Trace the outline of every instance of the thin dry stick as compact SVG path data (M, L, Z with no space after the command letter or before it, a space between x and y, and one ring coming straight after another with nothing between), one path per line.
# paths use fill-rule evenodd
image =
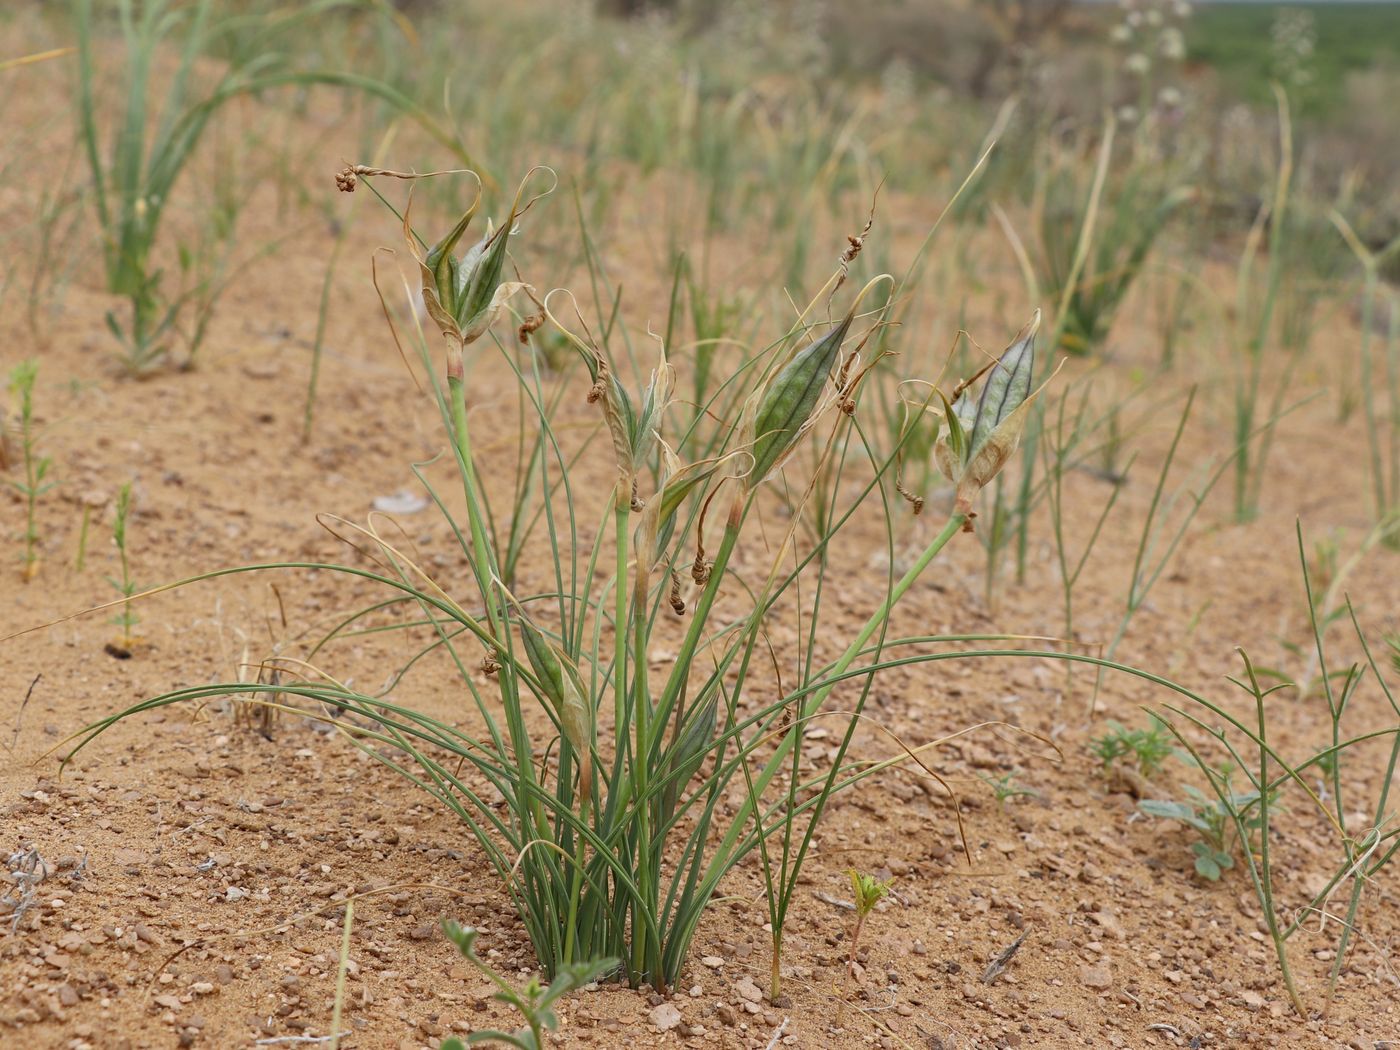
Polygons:
M336 982L336 989L331 1026L332 1030L330 1050L338 1050L342 1033L341 1026L352 927L354 911L354 902L352 898L346 903L345 916Z
M12 753L17 744L21 729L23 715L35 688L42 677L42 673L37 673L32 681L17 711L13 736L10 748Z

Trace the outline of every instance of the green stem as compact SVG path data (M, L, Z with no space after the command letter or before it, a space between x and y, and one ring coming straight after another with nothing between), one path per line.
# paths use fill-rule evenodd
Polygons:
M968 519L964 513L954 513L916 562L894 586L879 609L874 613L844 653L831 667L828 673L829 682L813 692L803 701L798 717L804 721L811 718L821 708L841 677L862 652L869 641L889 617L894 607L951 539L961 530ZM754 783L754 788L742 804L707 870L706 883L712 889L724 871L726 860L731 858L735 846L750 818L757 799L761 798L794 744L795 733L783 737Z
M1268 760L1268 750L1260 746L1259 753L1260 864L1259 888L1264 914L1274 946L1289 998L1301 1018L1307 1015L1294 983L1285 942L1280 929L1273 898L1270 847L1270 818ZM1249 667L1250 679L1255 695L1259 738L1267 741L1267 730L1263 696L1254 677L1254 669ZM1251 847L1247 840L1241 844L1246 851Z
M492 638L496 645L505 648L507 630L499 603L495 599L496 561L483 526L482 496L473 461L468 426L460 347L449 350L448 381L452 430L466 499L473 552L473 566L485 605ZM515 686L515 676L503 660L499 678L518 774L521 780L520 796L534 800L528 804L536 826L535 834L544 839L549 840L549 828L543 806L534 790L535 783L532 747L520 713L519 699Z

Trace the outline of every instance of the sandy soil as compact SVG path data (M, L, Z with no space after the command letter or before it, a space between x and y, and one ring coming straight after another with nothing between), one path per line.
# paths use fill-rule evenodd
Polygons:
M437 930L443 915L476 925L496 965L527 973L529 945L467 833L414 788L310 719L283 717L263 733L226 700L144 714L118 724L59 771L69 735L93 720L175 687L236 678L241 661L289 651L368 592L319 572L226 577L149 599L139 610L144 643L128 661L103 651L116 629L98 612L0 643L0 854L38 853L48 874L21 916L0 916L0 1043L7 1047L240 1047L329 1033L344 898L357 895L342 1047L435 1047L442 1036L508 1020ZM952 807L927 777L894 772L837 801L823 829L786 937L786 1000L767 1003L768 939L755 864L737 870L699 931L672 1017L657 995L604 986L564 1003L558 1046L824 1047L836 1041L885 1047L1372 1047L1400 1040L1400 991L1388 949L1400 930L1393 872L1366 893L1359 938L1328 1016L1298 1017L1287 1003L1252 893L1238 869L1214 885L1194 877L1185 833L1137 814L1132 778L1105 777L1086 746L1108 717L1139 725L1139 704L1165 699L1142 682L1110 677L1091 715L1091 675L1080 671L1068 696L1062 666L1029 662L930 664L881 679L871 705L881 724L913 746L983 721L1007 721L1055 740L1063 758L1004 731L984 730L937 749L933 764L961 795L972 861L962 859ZM37 355L42 444L60 484L42 506L44 566L35 583L18 582L18 545L5 541L0 636L109 601L111 496L133 478L132 570L143 585L246 562L348 557L315 518L322 512L362 520L374 498L413 487L409 465L440 451L436 419L397 357L367 279L369 251L396 234L364 201L337 277L314 437L300 443L301 404L330 229L317 210L252 216L248 244L296 225L299 234L228 293L198 368L136 381L118 375L96 269L81 268L35 334L15 293L0 305L0 367ZM1222 486L1138 618L1119 655L1236 705L1234 645L1296 673L1304 662L1281 645L1306 641L1293 525L1300 516L1312 540L1340 528L1353 548L1368 525L1360 424L1335 425L1335 397L1319 397L1281 428L1259 519L1232 526ZM896 627L1054 635L1060 626L1057 572L1042 522L1023 587L1007 580L993 609L982 596L982 547L965 536L912 596ZM1168 408L1132 439L1141 462L1076 595L1081 639L1101 643L1117 623L1137 532L1174 420ZM663 238L634 201L597 235L615 275L626 275L636 330L665 311L665 280L643 275ZM1292 908L1306 900L1334 858L1325 822L1295 794L1279 835L1281 895ZM1400 592L1393 553L1369 554L1348 587L1374 639L1394 627ZM850 865L895 878L895 894L869 919L859 980L845 966ZM854 536L841 615L860 620L879 597L883 572L872 522ZM490 456L513 462L513 432L497 369L481 366L471 393ZM1322 701L1283 695L1273 706L1278 746L1295 755L1329 731ZM1228 390L1205 390L1181 459L1192 468L1226 447ZM1335 934L1296 937L1294 967L1311 1010L1321 1011ZM446 666L425 668L400 697L451 721L469 717ZM1019 322L1010 259L970 310L999 321L982 334L992 344ZM402 518L406 531L448 579L463 580L447 529L428 512ZM1153 352L1146 308L1119 327L1110 385ZM337 665L376 683L403 653L367 638ZM1320 384L1355 346L1344 312L1298 389ZM330 135L310 152L306 192L325 197L345 145ZM891 203L897 256L922 233L938 202ZM1068 491L1071 520L1089 524L1106 494L1102 480L1076 473ZM521 266L544 285L578 277L544 272L563 219L522 250ZM1376 749L1349 776L1358 812L1378 791L1384 755ZM982 779L1012 770L1034 794L998 806ZM1385 724L1383 703L1371 691L1359 698L1354 730ZM83 506L95 512L86 571L72 569ZM766 249L737 236L735 274ZM891 754L887 735L859 736L861 755ZM1003 975L984 981L990 962L1024 936ZM19 526L21 503L1 495L4 532ZM7 208L31 202L37 182L7 189ZM1161 777L1163 791L1188 775L1174 762ZM1192 362L1165 383L1186 387ZM584 415L582 388L564 412Z

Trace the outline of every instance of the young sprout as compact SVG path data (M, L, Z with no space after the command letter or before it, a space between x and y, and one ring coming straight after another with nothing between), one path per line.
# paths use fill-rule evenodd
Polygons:
M91 507L85 504L83 507L76 552L73 564L73 570L79 574L85 570L87 546L91 519Z
M1022 797L1033 797L1037 795L1036 791L1019 785L1016 780L1019 770L1012 770L999 777L983 776L979 775L981 779L991 787L998 807L1004 810L1007 802L1013 798Z
M37 455L33 407L33 392L37 376L38 364L31 359L20 363L11 370L8 386L18 397L20 451L24 472L23 480L7 479L7 484L24 498L26 506L26 523L23 537L25 545L23 578L27 583L37 575L40 563L36 514L39 497L53 487L53 482L44 482L52 463L51 458ZM0 435L0 465L7 465L9 456L2 435Z
M852 932L848 957L848 967L854 975L858 966L857 957L858 944L866 919L880 901L891 892L892 880L881 882L870 875L853 868L846 871L852 883L856 913L856 922Z
M546 988L533 975L522 989L517 990L475 953L474 943L479 931L446 920L443 925L444 931L471 965L499 989L492 997L515 1008L525 1020L525 1026L512 1033L493 1030L479 1030L469 1034L465 1045L503 1044L523 1050L543 1050L545 1043L544 1032L558 1030L558 1018L551 1005L570 992L589 984L616 968L618 960L609 958L563 965L554 979ZM441 1043L441 1050L466 1050L461 1040L453 1037Z
M113 539L120 556L121 578L108 577L109 582L122 596L121 612L111 620L122 630L118 640L107 647L107 652L120 659L128 659L138 641L132 633L139 619L131 607L131 598L136 589L130 573L127 543L127 531L131 494L131 482L122 485L117 495L113 528Z
M1161 768L1163 763L1175 750L1169 730L1157 716L1149 716L1149 725L1143 729L1129 729L1114 720L1107 720L1108 731L1101 736L1093 738L1090 745L1092 753L1099 758L1106 774L1114 762L1130 757L1138 772L1145 778L1152 778Z
M1257 810L1258 792L1243 793L1229 792L1226 801L1208 797L1197 788L1187 784L1184 789L1187 797L1183 800L1144 799L1139 802L1139 809L1149 816L1176 821L1198 833L1199 838L1189 845L1196 873L1206 880L1218 881L1224 873L1235 866L1234 854L1231 848L1234 829L1232 812L1246 813ZM1248 816L1243 819L1244 826L1252 830L1257 824L1257 817Z

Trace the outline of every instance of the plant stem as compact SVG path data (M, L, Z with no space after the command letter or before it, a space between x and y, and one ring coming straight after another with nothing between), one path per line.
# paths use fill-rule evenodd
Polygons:
M890 615L893 608L950 540L961 530L968 519L965 514L954 513L914 564L894 586L879 609L874 613L844 653L828 672L829 683L813 692L802 702L798 717L805 721L820 710L837 683ZM723 872L723 861L730 856L752 813L756 800L761 797L794 743L795 735L789 734L781 739L772 755L754 782L754 787L742 804L707 870L707 883L712 889Z

